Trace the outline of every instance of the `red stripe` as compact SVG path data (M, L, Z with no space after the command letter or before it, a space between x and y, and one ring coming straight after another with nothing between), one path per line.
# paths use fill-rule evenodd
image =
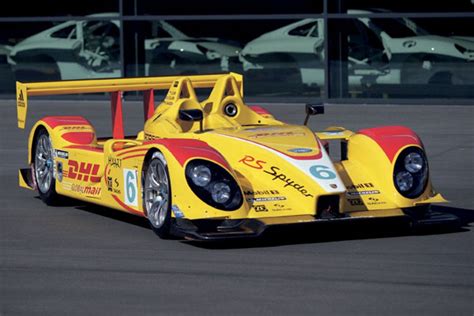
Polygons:
M124 209L128 212L139 216L146 217L144 213L134 209L123 203L116 195L112 194L111 195L118 204Z
M123 157L122 160L125 160L138 157L142 157L144 156L143 152L142 154L133 155L131 156Z
M417 135L410 129L406 127L402 126L384 126L386 127L381 127L365 129L358 131L358 133L369 137L375 141L384 151L390 161L394 159L396 154L400 151L400 149L408 145L417 145L423 147L421 141Z
M150 149L148 148L141 148L137 149L129 150L121 152L118 155L117 153L117 157L119 157L129 153L135 152L146 151Z
M94 140L95 134L92 132L70 132L66 133L63 133L61 137L65 140L72 143L84 145L91 144Z
M209 146L206 142L198 140L190 139L159 139L155 140L144 142L144 144L157 144L164 145L172 154L178 161L183 166L189 159L194 158L204 158L218 163L229 170L231 170L230 166L223 156L213 148Z
M103 149L98 147L93 146L79 145L70 145L65 147L65 148L72 149L79 149L96 152L103 152Z
M255 112L260 115L271 115L271 113L266 109L262 107L258 106L249 106L249 108Z
M41 119L44 122L48 125L53 129L58 126L69 125L91 125L86 119L80 116L48 116L50 117L45 117Z

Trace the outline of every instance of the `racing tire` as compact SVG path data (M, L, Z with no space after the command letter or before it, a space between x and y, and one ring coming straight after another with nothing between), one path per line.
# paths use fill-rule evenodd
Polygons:
M51 139L48 133L44 128L40 128L34 138L32 151L34 154L32 166L33 175L39 195L42 201L48 205L57 205L60 200L55 188L54 168L53 149Z
M166 161L163 155L159 152L155 152L151 156L145 163L143 169L143 208L153 231L162 239L167 239L171 238L172 221L171 214L171 190L168 170Z

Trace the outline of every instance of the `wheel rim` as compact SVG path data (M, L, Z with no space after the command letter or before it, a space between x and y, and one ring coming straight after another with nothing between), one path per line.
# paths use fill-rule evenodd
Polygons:
M165 167L161 161L157 159L153 159L147 169L145 180L145 206L148 218L153 226L160 229L165 223L169 206L169 185Z
M53 174L53 165L52 148L50 139L48 135L44 134L40 136L36 145L35 160L35 175L38 188L42 193L46 193L50 188L52 182Z

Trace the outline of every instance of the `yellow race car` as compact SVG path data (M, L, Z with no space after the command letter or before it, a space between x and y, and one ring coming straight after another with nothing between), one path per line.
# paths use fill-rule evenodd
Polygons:
M277 120L266 109L246 105L243 100L243 77L237 73L230 74L74 81L34 83L17 83L18 127L25 128L29 96L41 95L110 92L111 98L113 137L98 138L93 127L86 118L78 116L47 116L33 125L28 142L28 168L19 170L19 182L22 187L38 190L39 195L46 204L55 204L62 195L148 218L153 230L162 238L177 235L190 239L205 240L259 236L268 226L365 218L409 216L418 223L429 223L447 219L429 217L429 205L446 201L432 188L426 154L419 138L412 130L401 126L376 127L353 132L336 126L316 133L305 126L309 116L325 112L321 105L307 105L305 125L293 125ZM123 133L122 96L123 91L143 91L145 124L143 130L130 138ZM155 90L168 90L166 97L155 109L154 94ZM338 143L340 150L338 159L329 155L328 143ZM213 88L207 99L199 102L195 90Z

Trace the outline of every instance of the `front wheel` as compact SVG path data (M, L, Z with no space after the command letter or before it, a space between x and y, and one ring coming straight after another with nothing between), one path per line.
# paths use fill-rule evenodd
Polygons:
M171 225L171 193L169 177L165 159L161 153L157 152L156 151L144 166L144 192L143 205L152 229L160 237L165 239L170 237Z
M53 150L50 137L48 133L45 129L41 129L35 136L33 146L34 157L33 172L40 197L46 204L50 205L55 204L58 200L58 196L55 189L54 169Z

